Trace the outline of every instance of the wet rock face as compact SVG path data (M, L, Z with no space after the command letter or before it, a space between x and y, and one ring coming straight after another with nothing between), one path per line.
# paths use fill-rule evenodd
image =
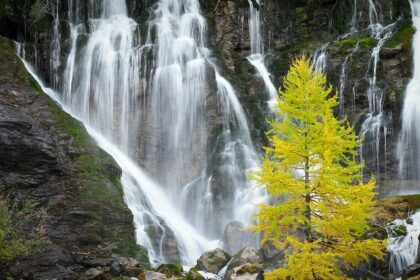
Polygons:
M39 90L11 48L10 42L0 36L0 194L10 203L30 201L36 205L34 212L35 219L25 227L28 232L37 232L49 240L50 244L45 246L45 251L28 256L9 267L7 273L14 277L28 279L76 279L92 266L84 262L102 256L111 257L112 254L122 254L137 257L143 256L145 262L148 255L135 244L132 217L123 200L121 187L119 183L120 170L113 160L98 148L81 125L61 110L52 100Z

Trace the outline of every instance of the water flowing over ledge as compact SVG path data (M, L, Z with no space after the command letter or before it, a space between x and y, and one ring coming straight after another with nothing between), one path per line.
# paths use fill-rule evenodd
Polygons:
M35 69L26 61L22 60L29 73L33 76L44 92L59 104L64 111L84 124L89 134L96 140L99 147L100 147L114 158L123 171L121 180L123 185L126 202L134 216L137 233L138 242L142 245L150 248L150 241L147 235L144 234L144 228L141 226L146 223L141 218L144 216L154 217L159 221L159 217L164 219L170 221L169 226L176 231L182 230L186 232L176 234L182 239L179 240L183 255L183 263L192 265L202 252L213 249L220 245L220 240L215 240L211 241L202 236L181 216L177 212L162 188L155 182L117 147L109 141L96 130L88 125L75 113L69 108L61 102L58 93L45 85L45 84L38 76ZM154 255L154 250L149 250L151 260L159 260L157 255ZM143 204L138 202L143 200Z
M220 75L206 46L206 21L200 13L199 3L195 0L161 0L153 7L146 38L140 38L137 22L127 16L127 7L124 0L106 0L87 5L88 22L84 22L79 0L68 0L68 13L70 32L70 50L63 65L59 65L63 50L60 44L62 22L59 17L59 1L53 10L54 22L51 48L50 75L53 89L46 87L31 66L25 62L27 68L40 84L43 90L61 105L63 109L82 122L99 145L115 159L123 171L122 181L126 203L133 213L138 244L147 247L152 264L179 262L185 265L193 265L202 252L224 245L221 241L224 228L231 222L248 223L257 203L265 200L265 191L255 189L253 184L246 179L245 172L258 167L259 157L253 146L246 116L231 84ZM209 98L216 99L219 114L216 125L208 122L208 108ZM257 245L257 237L243 234L241 245ZM219 130L210 143L208 130ZM25 58L18 43L18 53ZM224 191L227 195L220 195L219 191Z
M420 131L419 127L420 121L420 31L420 1L416 0L410 0L412 15L413 25L417 30L414 36L413 42L414 60L414 72L411 80L406 89L403 109L402 114L402 127L397 151L399 159L399 168L400 176L405 180L414 179L418 181L420 178Z
M255 7L253 2L250 0L248 0L249 8L249 28L251 48L251 53L247 58L250 63L254 66L265 85L266 91L268 95L268 103L272 108L275 103L275 97L277 93L277 89L276 88L271 80L271 75L266 66L265 67L264 54L264 46L262 38L261 29L260 10L259 12L260 7ZM256 0L256 4L261 5L260 0Z

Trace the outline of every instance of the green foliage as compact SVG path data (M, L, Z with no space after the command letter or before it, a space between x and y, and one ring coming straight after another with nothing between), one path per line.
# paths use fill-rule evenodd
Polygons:
M370 37L365 37L360 39L354 38L347 38L339 41L335 43L336 46L340 48L341 52L346 53L350 51L355 48L356 45L359 44L359 48L363 50L369 50L373 48L375 46L376 42L374 38Z
M402 44L404 48L410 49L411 45L412 39L416 31L415 29L410 22L402 22L397 25L397 31L388 42L387 41L386 47L390 48L394 48L401 44Z
M183 273L183 269L182 265L178 264L161 264L157 269L158 272L168 275L173 276L178 276L182 274Z
M305 22L309 20L309 16L308 16L304 7L297 7L295 10L297 18L296 17L297 23L301 23Z
M50 1L48 0L37 0L32 4L31 8L29 12L29 16L32 24L36 24L43 20L46 16L47 15L51 13L50 8Z
M32 202L26 201L21 209L17 209L17 208L10 210L4 200L0 200L0 263L9 263L21 257L34 252L38 250L42 244L46 244L46 240L38 236L30 238L28 233L23 230L24 224L31 220L31 213L35 206Z
M264 186L274 200L282 198L287 199L280 204L268 205L262 204L256 216L258 224L253 228L263 233L263 242L270 242L279 248L285 249L287 253L283 267L267 274L267 279L347 279L339 268L338 263L351 266L357 265L372 256L381 259L384 242L372 239L363 239L369 228L367 221L373 209L375 180L363 184L361 172L363 165L357 162L357 152L361 142L347 121L335 118L333 112L337 105L337 96L332 94L332 88L328 85L324 74L313 71L308 59L303 57L294 61L287 75L278 101L277 110L278 117L270 122L272 129L268 134L271 146L265 148L265 157L260 171L253 172L252 177L260 186Z

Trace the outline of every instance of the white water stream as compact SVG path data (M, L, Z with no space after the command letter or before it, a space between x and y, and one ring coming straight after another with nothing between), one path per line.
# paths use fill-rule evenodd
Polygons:
M198 0L161 0L153 7L146 38L141 38L138 24L129 17L125 0L92 0L87 3L81 0L68 0L68 14L71 47L63 66L64 74L59 73L61 55L63 48L60 44L62 23L59 11L59 1L54 1L54 13L53 40L51 46L51 81L55 91L46 87L27 63L27 67L49 95L62 105L65 110L85 124L89 132L103 149L113 156L123 171L122 180L126 203L133 213L138 243L147 248L152 263L179 262L185 265L193 265L202 252L219 246L225 226L234 221L248 224L257 203L266 199L263 190L255 190L253 184L246 179L245 172L258 166L259 156L254 149L245 114L233 88L227 80L220 75L206 46L206 22L201 13ZM257 239L245 237L242 245L256 245ZM209 112L210 105L217 108L216 114Z
M420 178L420 131L419 127L420 123L420 33L418 30L420 30L420 1L416 0L411 0L410 2L412 13L413 26L417 29L413 39L414 61L414 68L413 77L408 85L406 90L402 116L402 128L398 145L399 169L401 177L406 180L412 179L418 181Z
M414 62L414 68L413 77L408 85L406 90L402 116L402 128L400 135L397 151L399 159L399 170L402 179L407 180L411 179L415 182L418 193L418 181L420 177L420 131L419 127L420 121L420 30L420 0L410 0L413 25L417 30L413 38ZM395 227L401 226L407 228L407 234L396 238L391 238L389 244L388 249L391 253L390 270L393 273L398 272L407 266L413 264L417 261L419 251L420 223L420 211L411 216L412 223L407 223L407 220L398 220L394 222Z
M265 65L265 61L264 48L261 31L260 7L255 7L251 0L248 0L249 6L249 28L251 48L251 53L248 57L248 61L254 66L265 85L269 100L268 102L271 107L274 103L277 90L272 81L270 73ZM256 0L257 4L260 5L260 0Z
M420 227L420 212L417 212L408 219L404 220L397 220L393 222L389 226L388 231L391 236L393 231L397 231L402 229L406 229L407 233L396 237L392 237L389 240L388 250L391 254L390 263L390 273L396 274L406 267L415 263L417 259L419 245Z

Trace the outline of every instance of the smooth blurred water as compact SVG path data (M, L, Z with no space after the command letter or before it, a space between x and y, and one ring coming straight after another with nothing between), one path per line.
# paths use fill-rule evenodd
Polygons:
M398 144L399 170L402 179L413 179L419 181L420 177L420 34L418 31L420 27L420 1L416 0L410 1L412 13L413 26L415 27L417 31L414 36L413 41L413 46L414 68L413 77L407 86L402 114L402 127Z
M251 53L248 57L248 61L254 66L265 85L266 91L268 95L269 101L268 99L269 105L273 105L275 101L275 97L277 93L277 90L273 83L271 79L271 75L266 66L264 61L265 57L264 52L264 48L261 30L261 24L260 13L259 8L255 7L252 1L248 0L249 8L249 28L251 49ZM255 1L261 6L260 0Z
M53 85L59 93L56 97L70 112L84 123L101 146L116 159L123 171L122 181L127 204L134 214L138 243L147 247L152 263L179 262L192 266L201 253L219 245L225 227L229 222L238 221L248 224L258 202L265 201L265 191L255 189L253 183L247 180L245 173L258 167L259 157L253 146L246 116L231 84L220 75L210 51L206 46L206 21L201 12L198 0L160 0L152 8L151 17L146 24L147 34L142 38L139 24L129 17L125 0L91 0L87 3L80 0L68 0L70 36L70 50L66 59L62 77L58 72L60 65L59 55L62 51L58 5L55 13L53 41L51 48ZM209 118L209 102L216 99L217 117ZM257 245L257 238L253 237L242 241L244 245ZM212 134L216 124L219 132Z
M407 220L397 220L391 223L388 228L389 235L392 235L392 232L400 228L404 228L407 230L407 234L396 237L389 237L389 243L387 249L391 254L389 269L390 267L390 273L395 274L399 272L409 265L416 263L419 247L420 223L420 212L419 212L409 217L412 222L408 223Z

